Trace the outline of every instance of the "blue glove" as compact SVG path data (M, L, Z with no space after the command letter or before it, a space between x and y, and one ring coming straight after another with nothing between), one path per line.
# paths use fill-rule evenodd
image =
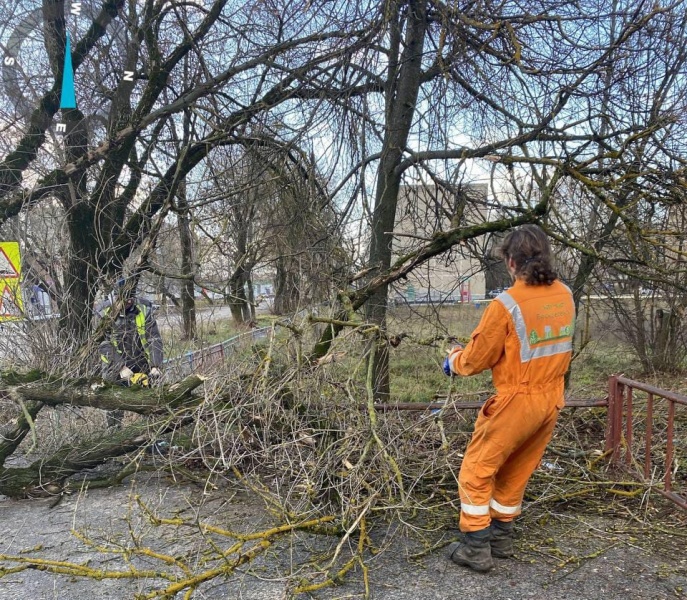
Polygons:
M449 361L449 357L448 356L444 359L443 366L443 370L446 376L453 376L454 374L451 369Z

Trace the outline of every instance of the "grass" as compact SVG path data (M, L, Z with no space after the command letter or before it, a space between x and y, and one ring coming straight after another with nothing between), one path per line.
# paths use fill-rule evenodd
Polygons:
M164 315L159 321L161 326L165 357L174 357L220 343L242 333L251 330L245 326L240 326L230 317L215 318L212 314L200 313L197 317L197 335L195 339L191 340L184 339L180 316L175 320L170 320L168 315ZM256 320L258 327L269 326L275 317L267 315L260 315Z
M431 402L437 393L444 394L449 390L458 396L493 391L490 371L472 377L447 379L440 368L449 344L443 341L437 342L432 346L406 340L396 349L392 350L390 363L392 396L397 402ZM641 366L631 348L618 340L604 335L605 327L598 327L593 331L597 338L588 343L573 361L568 395L577 398L590 398L605 395L608 377L612 374L623 373L630 377L641 377ZM472 304L439 307L402 307L391 313L389 329L393 333L411 333L413 339L422 341L433 336L452 336L458 338L468 337L478 324L484 312L484 305L478 306Z
M391 312L389 320L389 329L391 333L406 333L410 335L397 349L392 349L390 359L391 389L393 400L399 402L432 402L437 394L444 395L448 393L466 397L491 393L493 389L490 371L470 378L447 378L442 371L442 363L451 344L445 340L439 340L427 345L430 340L436 337L467 339L479 322L484 312L485 304L467 304L463 305L401 307Z
M637 376L641 370L641 366L634 353L628 345L623 345L618 341L612 342L599 340L588 343L574 358L571 369L571 385L582 388L589 386L597 385L601 382L606 381L611 374L624 373L628 375Z
M478 324L484 312L486 304L475 304L436 306L402 306L391 310L389 314L389 334L404 333L408 335L398 347L391 349L390 358L391 389L393 402L432 402L437 394L444 395L448 393L469 397L480 393L484 395L493 391L490 371L468 378L459 377L450 379L443 374L441 365L450 344L445 338L467 338ZM608 324L602 322L602 315L595 314L591 323L591 340L573 360L568 396L579 398L592 398L605 394L608 376L621 372L627 376L646 380L647 376L641 373L641 367L631 348L608 334ZM165 356L172 357L221 342L246 331L245 327L238 327L230 317L214 318L206 313L200 313L198 321L198 337L195 341L182 340L180 327L167 328L164 332ZM340 338L335 344L345 347L351 369L358 363L363 347ZM666 379L662 376L655 384L666 388L670 380L671 389L683 389L685 381L680 377ZM257 326L268 326L275 320L272 315L260 315ZM364 368L360 373L360 378L364 378Z
M411 342L402 344L399 348L392 350L390 360L391 389L392 397L396 402L432 402L437 394L444 394L471 395L480 392L489 392L492 388L490 371L468 378L459 377L449 378L444 375L442 368L442 363L445 356L445 351L415 344Z
M233 319L215 322L214 326L208 326L201 337L200 335L196 341L199 348L222 342L232 337L246 332L251 330L244 326L237 326ZM256 318L257 327L263 327L271 325L274 319L266 316L260 316Z

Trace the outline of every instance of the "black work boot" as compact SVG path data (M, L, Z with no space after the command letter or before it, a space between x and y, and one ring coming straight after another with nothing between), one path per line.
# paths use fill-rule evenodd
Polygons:
M504 521L492 520L490 528L491 530L491 553L494 558L509 558L514 555L513 534L513 523Z
M488 528L479 531L466 533L463 542L455 542L449 545L449 557L454 563L467 566L476 571L484 572L494 568L494 563L492 558L490 545L491 533L490 529Z

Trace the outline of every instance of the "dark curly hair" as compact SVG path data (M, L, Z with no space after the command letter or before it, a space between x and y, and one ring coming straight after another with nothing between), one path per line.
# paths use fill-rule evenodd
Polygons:
M507 260L512 259L515 264L515 275L523 280L529 285L551 285L558 277L552 265L552 257L550 245L547 236L539 226L532 224L526 224L511 230L505 237L499 251L502 257Z

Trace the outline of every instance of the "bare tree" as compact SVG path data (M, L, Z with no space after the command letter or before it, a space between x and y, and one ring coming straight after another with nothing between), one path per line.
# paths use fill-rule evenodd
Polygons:
M380 328L380 344L375 356L374 376L378 398L388 397L388 370L385 325L387 286L406 267L392 263L391 249L399 189L402 181L428 181L451 192L443 196L453 198L470 168L486 175L493 166L495 197L502 197L503 181L530 180L525 189L516 187L486 229L467 227L463 234L437 229L435 239L405 258L418 265L418 256L433 255L439 240L461 240L501 229L504 225L524 218L545 221L558 185L566 179L589 180L614 173L621 179L634 168L622 153L614 154L611 150L631 147L658 131L664 132L668 122L663 114L627 117L628 112L603 113L609 124L599 134L597 106L614 106L623 93L624 81L608 75L607 65L631 56L644 33L679 14L680 4L649 8L638 2L620 7L612 2L598 15L576 10L568 14L567 7L543 1L526 7L518 2L457 6L433 2L400 1L386 3L383 23L378 32L378 53L371 50L356 57L355 68L367 75L365 101L347 103L343 115L360 119L359 162L352 165L350 181L359 176L363 188L369 167L376 166L375 195L369 208L369 250L365 291L368 318ZM627 77L644 83L653 66L639 66ZM586 41L585 31L600 32L594 43ZM448 216L456 214L453 206L443 207ZM599 253L585 246L587 256ZM352 297L361 298L361 290L355 290Z
M124 269L142 269L147 263L145 244L171 206L181 182L218 147L236 143L249 122L293 98L324 70L333 69L359 44L364 32L356 27L357 16L337 15L336 19L313 22L301 12L277 6L278 20L253 10L253 6L230 7L225 0L217 0L209 5L168 6L159 11L151 0L141 6L112 1L78 27L71 59L79 82L91 83L92 94L87 99L78 88L82 109L63 109L65 123L64 154L45 155L53 149L47 137L58 108L64 61L67 16L65 4L46 1L42 13L46 34L46 60L53 69L53 86L33 98L33 111L24 122L14 121L13 128L17 135L0 164L0 199L2 219L9 219L28 207L57 197L62 205L71 248L63 276L62 321L73 339L84 340L90 331L91 309L98 282ZM203 116L203 126L194 128L187 142L175 148L173 136L165 136L165 128L175 126L177 116L190 107ZM108 108L106 122L84 114L92 105Z

